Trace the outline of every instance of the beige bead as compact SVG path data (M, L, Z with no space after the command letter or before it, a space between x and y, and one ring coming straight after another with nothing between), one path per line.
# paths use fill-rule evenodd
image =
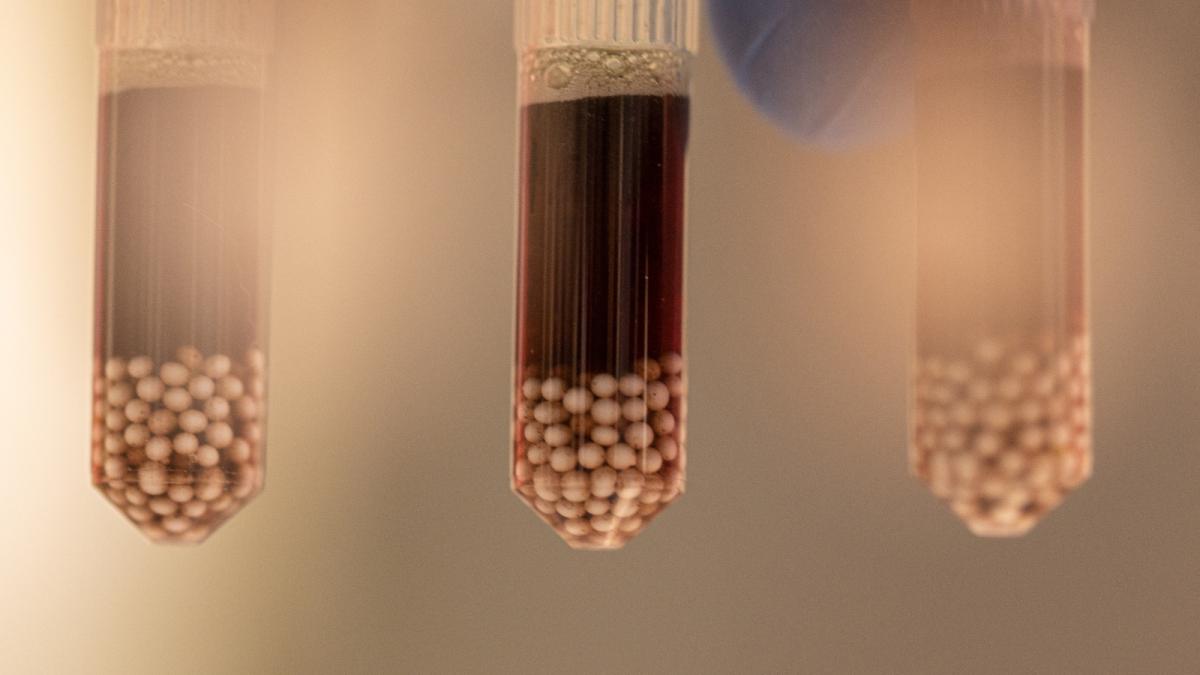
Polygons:
M162 522L162 527L169 532L173 534L181 534L191 527L192 521L185 517L175 516L165 518Z
M582 471L572 471L563 475L561 482L562 494L563 498L575 502L582 502L586 501L591 493L591 483L589 473Z
M624 436L626 443L635 449L643 449L650 446L654 441L654 434L649 425L643 422L634 422L626 428Z
M192 377L188 384L188 392L196 401L203 401L209 399L215 391L216 385L212 379L204 375L197 375Z
M227 400L222 397L216 396L211 398L204 404L203 415L212 421L221 421L227 419L230 413L230 405ZM239 399L239 403L251 399Z
M225 485L225 474L218 468L213 467L205 470L200 476L195 489L195 496L199 499L208 502L215 500L223 494Z
M566 412L558 403L543 401L534 408L534 419L539 423L543 425L548 425L553 424L565 418Z
M683 357L679 354L675 352L667 352L661 356L659 360L663 373L670 375L676 375L682 372L684 363Z
M182 455L189 455L198 451L199 443L195 434L184 432L174 436L172 446L175 451Z
M631 516L619 521L618 529L623 533L634 533L640 530L643 525L643 521L641 517L637 516Z
M588 411L593 402L593 396L586 388L580 387L574 387L564 394L562 403L564 408L569 412L573 414L579 414Z
M666 408L670 401L670 392L666 384L659 382L650 382L646 388L644 399L649 410L654 411L660 411Z
M168 387L182 387L187 384L190 374L189 369L181 363L175 362L166 362L159 368L159 375L163 383Z
M259 405L256 399L249 397L244 397L236 402L236 412L238 419L245 420L254 420L259 418ZM222 419L224 418L214 417L210 414L210 419Z
M155 462L147 462L140 467L138 471L138 482L139 486L144 493L155 496L163 494L166 490L166 483L167 475L165 465Z
M255 347L247 350L246 355L246 362L253 371L260 372L264 371L266 366L266 358L263 350Z
M556 512L564 518L570 519L573 518L581 518L586 512L583 503L564 500L556 503Z
M172 451L172 443L168 438L161 436L155 436L147 441L144 448L145 455L150 460L160 462L165 462L170 458Z
M150 438L150 432L145 425L137 424L132 424L124 429L124 439L127 445L132 447L139 448L143 446Z
M649 518L658 512L660 508L657 502L641 502L639 501L637 514L645 518Z
M594 516L608 513L610 509L610 503L607 499L603 499L592 497L585 504L585 509L587 513Z
M179 414L178 419L178 425L183 431L194 434L202 432L208 424L205 414L197 410L187 410Z
M588 521L577 518L575 519L566 520L563 524L564 530L570 534L576 536L584 536L591 532L591 528Z
M159 378L154 376L149 376L143 378L138 381L136 389L138 397L145 401L153 403L159 401L165 392L165 386Z
M620 433L614 428L610 426L597 426L592 429L591 434L591 439L596 443L605 447L611 446L618 443L620 439Z
M610 467L605 466L591 472L590 481L591 485L590 490L592 495L599 498L607 498L615 493L618 475L617 471Z
M551 515L556 513L556 502L549 501L538 498L534 500L534 508L539 512L546 515Z
M591 390L597 397L604 398L609 398L615 395L618 390L618 383L615 377L606 373L602 373L592 378L590 385Z
M108 411L105 416L105 425L108 430L115 432L123 431L128 423L127 419L121 410L112 409Z
M603 447L595 443L585 443L578 451L577 459L580 466L587 469L595 469L605 464L606 460L606 453Z
M162 409L158 409L151 413L147 421L147 426L151 432L157 435L166 435L171 433L175 429L177 421L176 414L170 410Z
M185 388L180 387L176 387L167 390L164 394L162 400L165 407L175 412L181 412L189 408L192 402L192 398Z
M605 513L596 515L592 517L590 523L592 528L596 531L602 533L609 533L616 529L618 521L612 514Z
M663 459L659 451L653 448L642 451L639 463L639 468L645 473L651 474L657 472L663 466Z
M196 370L202 367L204 362L204 358L202 352L194 346L188 345L179 347L176 351L176 359L189 370Z
M226 399L231 401L240 398L244 392L244 386L241 380L234 376L230 375L226 375L217 381L217 394Z
M620 472L617 479L616 492L619 498L624 499L629 499L636 498L643 490L645 483L645 475L638 470L630 468Z
M630 397L640 396L645 388L645 380L639 376L631 373L623 376L619 379L618 384L619 391L625 396Z
M565 472L573 470L576 465L576 451L570 447L563 446L554 448L550 455L549 463L554 470L560 472Z
M541 387L542 383L540 379L536 378L527 378L522 384L521 389L521 393L525 400L538 400L541 396Z
M133 397L133 389L129 383L125 382L118 382L106 388L105 399L110 406L117 407L123 406Z
M530 463L536 466L544 464L549 461L550 451L548 446L541 444L535 444L526 448L526 456Z
M565 384L562 379L556 377L552 377L547 379L542 383L541 390L542 397L548 401L557 401L561 400L566 390Z
M132 399L125 404L124 412L125 417L131 422L137 424L144 423L149 417L151 413L151 408L150 404L140 399Z
M515 462L513 471L515 479L520 483L524 483L528 481L532 478L533 466L527 459L520 459Z
M596 401L591 407L591 415L594 421L599 425L610 426L614 425L621 418L622 412L622 406L612 399L601 399Z
M233 431L229 424L222 422L215 422L207 426L204 432L206 442L217 449L223 449L229 446L233 439Z
M153 519L154 515L147 507L139 505L133 505L126 507L125 511L131 520L138 523L144 523Z
M628 445L619 443L607 449L606 460L609 466L619 471L632 467L637 461L637 456L635 450Z
M636 499L618 499L613 505L611 509L611 513L618 518L625 518L633 516L638 513L639 503Z
M231 373L232 363L228 356L218 354L210 357L206 360L205 367L205 374L214 380L219 380Z
M220 455L218 450L210 445L203 445L198 448L195 454L195 458L198 464L205 467L215 467L220 461Z
M544 437L546 443L552 447L562 446L569 442L571 438L571 433L568 427L561 425L554 425L549 427L545 430Z
M169 516L175 513L178 507L177 503L166 497L157 497L150 500L148 505L151 511L161 516Z
M670 394L674 398L680 398L686 394L686 385L684 380L681 376L673 375L666 379L666 385Z
M647 412L646 402L642 398L633 397L625 400L621 407L623 417L627 420L635 422L645 419Z
M205 515L208 509L208 505L204 501L198 500L192 500L183 505L181 510L184 515L193 519L199 518Z
M231 460L239 464L244 464L248 462L252 459L252 447L250 443L244 439L239 438L235 438L229 445L226 453Z
M105 460L103 469L105 477L111 480L120 479L124 477L127 471L127 465L124 459L117 457L109 457Z
M679 446L675 440L669 436L661 436L656 441L655 446L658 450L662 458L666 462L675 461L679 455Z
M138 356L133 358L128 362L127 371L128 376L133 379L139 380L148 376L154 371L154 364L153 360L146 356Z
M114 381L122 379L126 373L126 364L123 358L117 357L111 357L106 361L104 369L105 377L109 380Z
M1039 427L1033 425L1022 430L1019 437L1019 442L1022 448L1028 451L1035 451L1042 448L1045 443L1046 437L1046 433Z
M522 435L527 443L537 443L543 440L544 425L535 421L530 423L526 423L523 427Z
M215 513L221 513L228 509L234 502L233 496L227 493L223 493L215 499L209 503L209 510Z
M194 493L194 488L189 485L178 484L169 487L167 493L168 498L173 501L181 504L192 500Z
M642 358L634 361L634 371L647 382L657 380L662 374L662 369L658 361L652 358Z

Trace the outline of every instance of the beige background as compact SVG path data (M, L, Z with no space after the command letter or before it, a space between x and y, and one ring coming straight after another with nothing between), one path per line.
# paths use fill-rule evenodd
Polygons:
M912 275L910 154L904 143L834 156L796 146L760 121L736 95L708 42L697 73L690 218L691 473L688 495L622 553L573 553L506 490L507 416L512 318L514 100L508 2L285 1L280 34L281 184L274 276L270 471L267 492L200 549L149 546L87 486L95 63L90 2L3 0L0 4L0 342L3 353L0 540L0 669L6 673L747 672L947 673L1194 673L1200 671L1200 187L1200 4L1189 0L1102 0L1094 34L1093 273L1098 458L1095 478L1027 538L1013 541L976 540L906 474L904 400Z

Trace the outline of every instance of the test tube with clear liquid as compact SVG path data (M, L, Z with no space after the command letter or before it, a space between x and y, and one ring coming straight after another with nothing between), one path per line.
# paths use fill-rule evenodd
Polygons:
M610 549L622 547L683 492L685 467L686 379L684 351L684 183L689 114L689 69L697 38L695 0L516 0L520 119L517 303L511 480L513 490L573 548Z
M910 470L978 536L1023 535L1089 477L1092 468L1090 362L1086 269L1087 235L1085 195L1088 32L1092 9L1091 0L911 0L916 34L917 273L916 344L911 416Z
M263 0L99 0L97 20L100 69L94 359L92 481L102 494L153 542L199 543L259 493L263 484L265 442L268 254L264 85L273 7Z

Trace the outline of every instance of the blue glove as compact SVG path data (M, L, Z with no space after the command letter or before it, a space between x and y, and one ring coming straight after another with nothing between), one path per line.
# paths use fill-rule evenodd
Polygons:
M718 48L742 91L764 115L800 139L829 149L844 149L908 131L912 119L912 43L908 0L708 0L709 11Z

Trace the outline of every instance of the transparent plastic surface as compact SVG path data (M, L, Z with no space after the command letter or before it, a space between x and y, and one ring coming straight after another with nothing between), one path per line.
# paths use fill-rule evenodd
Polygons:
M101 51L92 477L102 494L153 541L200 542L262 490L264 465L266 394L267 228L265 218L262 54L228 51L188 45L179 48L125 49L114 46ZM171 8L182 3L140 3L121 0L119 9L132 15L113 19L130 21L140 7Z
M616 549L635 536L683 491L685 466L686 376L684 353L684 165L688 130L687 53L681 49L565 45L524 50L521 56L520 200L512 475L512 489L575 549Z
M914 371L910 469L979 536L1023 535L1091 473L1091 386L1086 284L1085 139L1087 54L1087 18L1084 2L1037 2L914 0L919 62L916 107L918 192L917 359Z

